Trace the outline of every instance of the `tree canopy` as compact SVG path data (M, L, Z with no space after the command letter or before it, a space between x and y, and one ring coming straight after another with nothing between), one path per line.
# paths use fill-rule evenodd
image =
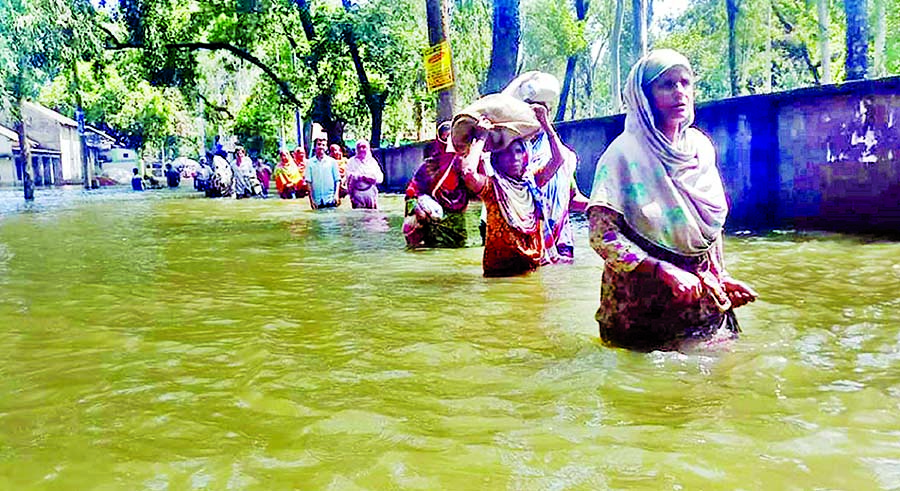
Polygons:
M297 132L295 110L307 132L310 122L322 123L333 142L371 138L375 144L390 145L432 136L437 97L426 89L422 54L428 43L424 0L244 0L232 1L106 0L7 0L0 3L0 109L14 120L19 99L36 99L71 116L80 98L87 121L154 155L196 153L216 135L235 136L252 149L272 155L281 145L294 146ZM690 0L684 10L657 14L659 2L612 0L445 0L455 75L457 109L507 82L515 73L537 69L555 74L566 87L559 117L583 119L617 112L614 75L624 76L637 56L637 19L649 19L648 47L671 47L684 52L695 66L699 101L823 83L825 64L833 81L847 80L847 2L824 0ZM854 25L857 59L869 60L867 77L900 73L900 38L885 35L900 27L900 0L853 1ZM496 5L520 22L519 39L505 38L502 74L489 81ZM624 13L618 38L614 29L617 7Z

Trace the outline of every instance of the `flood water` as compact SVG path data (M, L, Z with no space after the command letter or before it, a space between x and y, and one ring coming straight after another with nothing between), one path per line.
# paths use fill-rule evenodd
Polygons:
M0 190L0 489L180 490L185 489L374 489L525 490L900 489L900 244L814 233L729 236L725 249L731 273L756 287L762 299L738 311L744 335L730 350L690 354L636 353L599 346L593 317L598 301L602 261L588 246L583 220L579 224L575 265L550 267L524 277L485 280L481 275L481 248L408 252L403 249L401 197L381 196L384 211L309 210L306 203L278 200L209 200L189 192L38 190L36 203L24 204L18 191Z

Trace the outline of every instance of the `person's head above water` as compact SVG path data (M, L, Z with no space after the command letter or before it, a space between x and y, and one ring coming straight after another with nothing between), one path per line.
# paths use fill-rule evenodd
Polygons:
M332 158L339 160L343 158L343 152L339 144L331 144L329 148L329 153Z
M682 132L692 124L694 119L694 93L693 88L694 74L686 57L671 49L652 50L632 67L624 91L627 115L631 125L639 125L641 130L646 131L658 130L671 141L676 140Z
M514 179L519 179L523 176L528 164L528 154L526 145L522 138L516 138L510 142L507 146L501 149L491 152L491 164L497 172Z
M437 128L437 140L443 143L446 143L450 135L451 129L451 125L452 127L451 121L443 121Z
M314 140L314 152L317 158L321 159L326 153L327 145L327 140L324 138L318 138Z
M369 155L370 150L370 146L368 140L361 139L356 142L356 158L360 160L365 160Z

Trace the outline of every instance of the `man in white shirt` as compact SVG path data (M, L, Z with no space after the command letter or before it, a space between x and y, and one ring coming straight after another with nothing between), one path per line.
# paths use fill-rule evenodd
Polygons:
M325 138L317 138L314 142L314 155L307 160L305 178L310 187L310 205L314 209L340 206L340 173L337 161L326 154L327 142Z

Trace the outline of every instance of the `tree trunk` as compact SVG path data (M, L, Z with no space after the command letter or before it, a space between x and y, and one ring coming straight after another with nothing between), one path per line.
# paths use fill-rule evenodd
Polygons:
M578 53L572 53L568 58L564 82L560 96L558 109L555 118L556 122L565 119L566 102L574 80L574 75ZM576 16L578 21L583 21L586 15L588 4L588 0L575 0ZM573 103L573 111L574 109L574 101Z
M429 44L433 46L438 44L446 40L449 30L447 24L449 15L446 2L443 0L426 0L426 8L429 40ZM437 124L451 120L454 114L455 94L454 86L438 92L437 113Z
M886 41L886 23L885 0L874 0L874 6L876 23L875 28L874 60L874 76L881 77L886 75L885 53Z
M325 132L330 143L336 143L343 144L343 124L337 121L334 117L332 106L332 99L333 95L329 90L317 94L313 99L312 107L304 124L304 133L308 135L307 124L311 128L313 122L319 123ZM300 20L309 45L314 45L317 37L307 0L292 0L298 7ZM316 77L319 72L318 68L319 56L314 52L311 56L305 57L306 64Z
M309 7L308 0L294 0L299 9L299 15L305 35L311 44L316 35L311 13Z
M648 45L647 38L648 6L647 4L648 0L632 0L632 4L633 38L633 44L632 49L633 57L635 62L647 54Z
M483 88L483 94L499 92L514 78L518 56L520 36L519 0L493 0L493 23L491 61L486 82Z
M380 146L380 142L383 119L383 111L384 105L383 103L379 106L370 108L372 125L370 145L372 148L376 148Z
M739 79L737 57L737 40L736 25L740 12L740 0L726 0L726 10L728 26L728 55L729 75L731 96L736 97L739 92Z
M24 98L20 98L18 102L18 117L15 125L18 136L20 152L19 153L19 161L18 165L22 172L24 193L24 200L29 201L34 200L34 182L28 167L31 162L31 156L30 147L27 140L25 119L24 112Z
M371 121L372 126L371 131L370 146L377 149L380 145L382 114L387 96L387 92L376 92L369 81L361 57L355 33L353 31L351 26L344 27L344 39L348 46L365 100L366 104L370 111ZM350 0L342 0L343 8L349 13L351 10Z
M846 80L860 80L866 77L868 65L867 56L868 27L867 22L867 0L844 0L844 5L847 22L846 35L846 61L845 66Z
M565 118L565 114L568 97L573 81L576 64L576 55L572 55L568 57L565 76L557 110L554 120L557 121L561 121Z
M93 166L90 161L89 156L89 151L85 134L85 124L83 108L83 103L80 88L80 83L78 71L77 60L73 58L72 62L72 92L74 93L76 101L75 117L77 124L77 129L81 151L83 179L84 189L92 189Z
M828 6L829 0L817 0L818 20L819 47L822 69L822 84L832 84L830 61L831 59L829 37L829 28L830 22L828 10Z
M622 97L620 68L621 62L620 58L622 25L624 18L624 0L616 0L616 4L614 24L611 33L610 49L611 81L611 86L613 105L613 113L617 113L621 112L623 104Z

